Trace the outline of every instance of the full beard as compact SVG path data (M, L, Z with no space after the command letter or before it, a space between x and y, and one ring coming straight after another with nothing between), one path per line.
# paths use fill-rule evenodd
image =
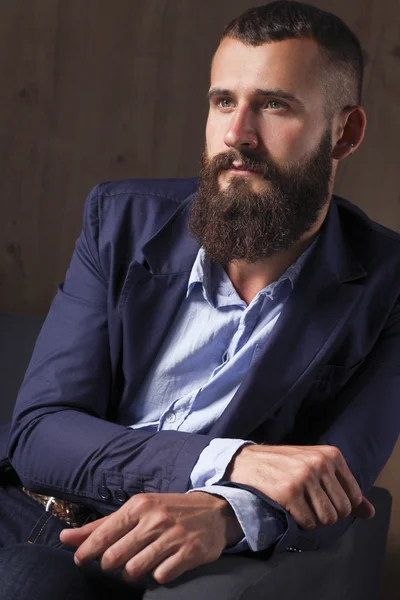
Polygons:
M225 265L234 260L242 260L248 263L253 263L289 249L307 232L312 229L329 198L332 173L332 145L329 127L316 148L303 162L279 167L269 159L252 154L231 150L209 159L205 150L203 154L199 188L191 210L188 226L190 232L204 249L208 260ZM253 192L250 178L233 175L225 190L221 190L217 176L224 170L231 168L234 159L243 163L243 169L256 170L266 180L267 186L263 192Z

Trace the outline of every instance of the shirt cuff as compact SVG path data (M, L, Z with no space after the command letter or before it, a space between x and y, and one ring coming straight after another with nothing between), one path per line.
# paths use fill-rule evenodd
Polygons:
M195 491L199 491L222 497L229 502L244 533L244 537L236 545L226 548L224 552L229 553L233 553L242 552L249 549L253 551L257 551L264 550L279 540L286 530L285 525L277 512L272 507L268 507L262 500L249 491L237 488L214 485L188 491L187 494Z
M197 488L212 485L221 481L227 468L233 457L239 449L245 445L254 444L254 442L239 439L219 438L215 438L202 451L191 473L190 480L191 486Z

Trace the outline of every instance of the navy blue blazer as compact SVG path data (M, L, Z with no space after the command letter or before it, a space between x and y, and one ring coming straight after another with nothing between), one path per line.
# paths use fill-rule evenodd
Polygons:
M132 402L151 365L185 296L189 275L199 247L186 229L188 214L198 183L198 179L134 180L102 183L94 188L85 202L83 226L68 270L48 313L19 393L11 424L3 425L0 437L2 475L12 470L29 489L94 507L104 516L117 509L125 499L139 492L186 492L190 474L202 450L216 437L244 438L271 444L326 444L338 446L365 494L370 489L392 452L399 433L400 413L399 391L400 377L400 236L374 222L350 202L334 196L318 240L273 331L269 344L248 372L232 401L207 436L170 430L153 433L132 429ZM286 532L274 550L283 551L290 547L315 550L337 540L354 518L341 519L334 525L311 531L302 531L284 508L254 489L286 521Z

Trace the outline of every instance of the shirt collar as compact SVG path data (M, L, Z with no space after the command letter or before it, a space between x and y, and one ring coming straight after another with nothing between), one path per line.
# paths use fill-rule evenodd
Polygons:
M228 276L219 264L213 265L206 257L204 248L201 247L198 252L190 274L187 290L186 297L190 295L196 285L201 283L203 296L213 307L215 304L213 300L214 290L221 286L226 286L230 281ZM273 282L264 288L261 292L269 295L273 298L284 281L289 280L292 290L308 257L315 245L319 236L317 235L313 242L303 253L280 277L277 281Z
M196 285L197 284L201 284L203 289L203 296L208 302L212 304L211 295L212 282L211 279L211 269L212 265L206 257L205 252L203 247L201 247L198 252L190 274L186 297L188 297Z

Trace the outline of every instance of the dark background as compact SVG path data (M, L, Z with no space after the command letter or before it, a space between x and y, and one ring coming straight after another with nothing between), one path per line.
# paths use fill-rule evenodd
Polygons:
M42 315L46 313L57 286L63 278L81 225L83 201L90 188L100 181L130 177L183 177L197 175L203 142L207 107L205 97L209 82L209 63L224 25L246 9L262 2L247 0L47 0L0 0L0 207L2 217L0 221L0 311ZM364 48L366 63L364 102L368 118L367 136L355 155L343 162L338 175L336 192L359 204L373 219L400 232L400 164L398 147L400 135L400 0L315 0L315 4L342 17L358 35ZM400 584L396 569L400 563L400 445L377 482L391 489L395 501L389 543L386 599L399 597Z

